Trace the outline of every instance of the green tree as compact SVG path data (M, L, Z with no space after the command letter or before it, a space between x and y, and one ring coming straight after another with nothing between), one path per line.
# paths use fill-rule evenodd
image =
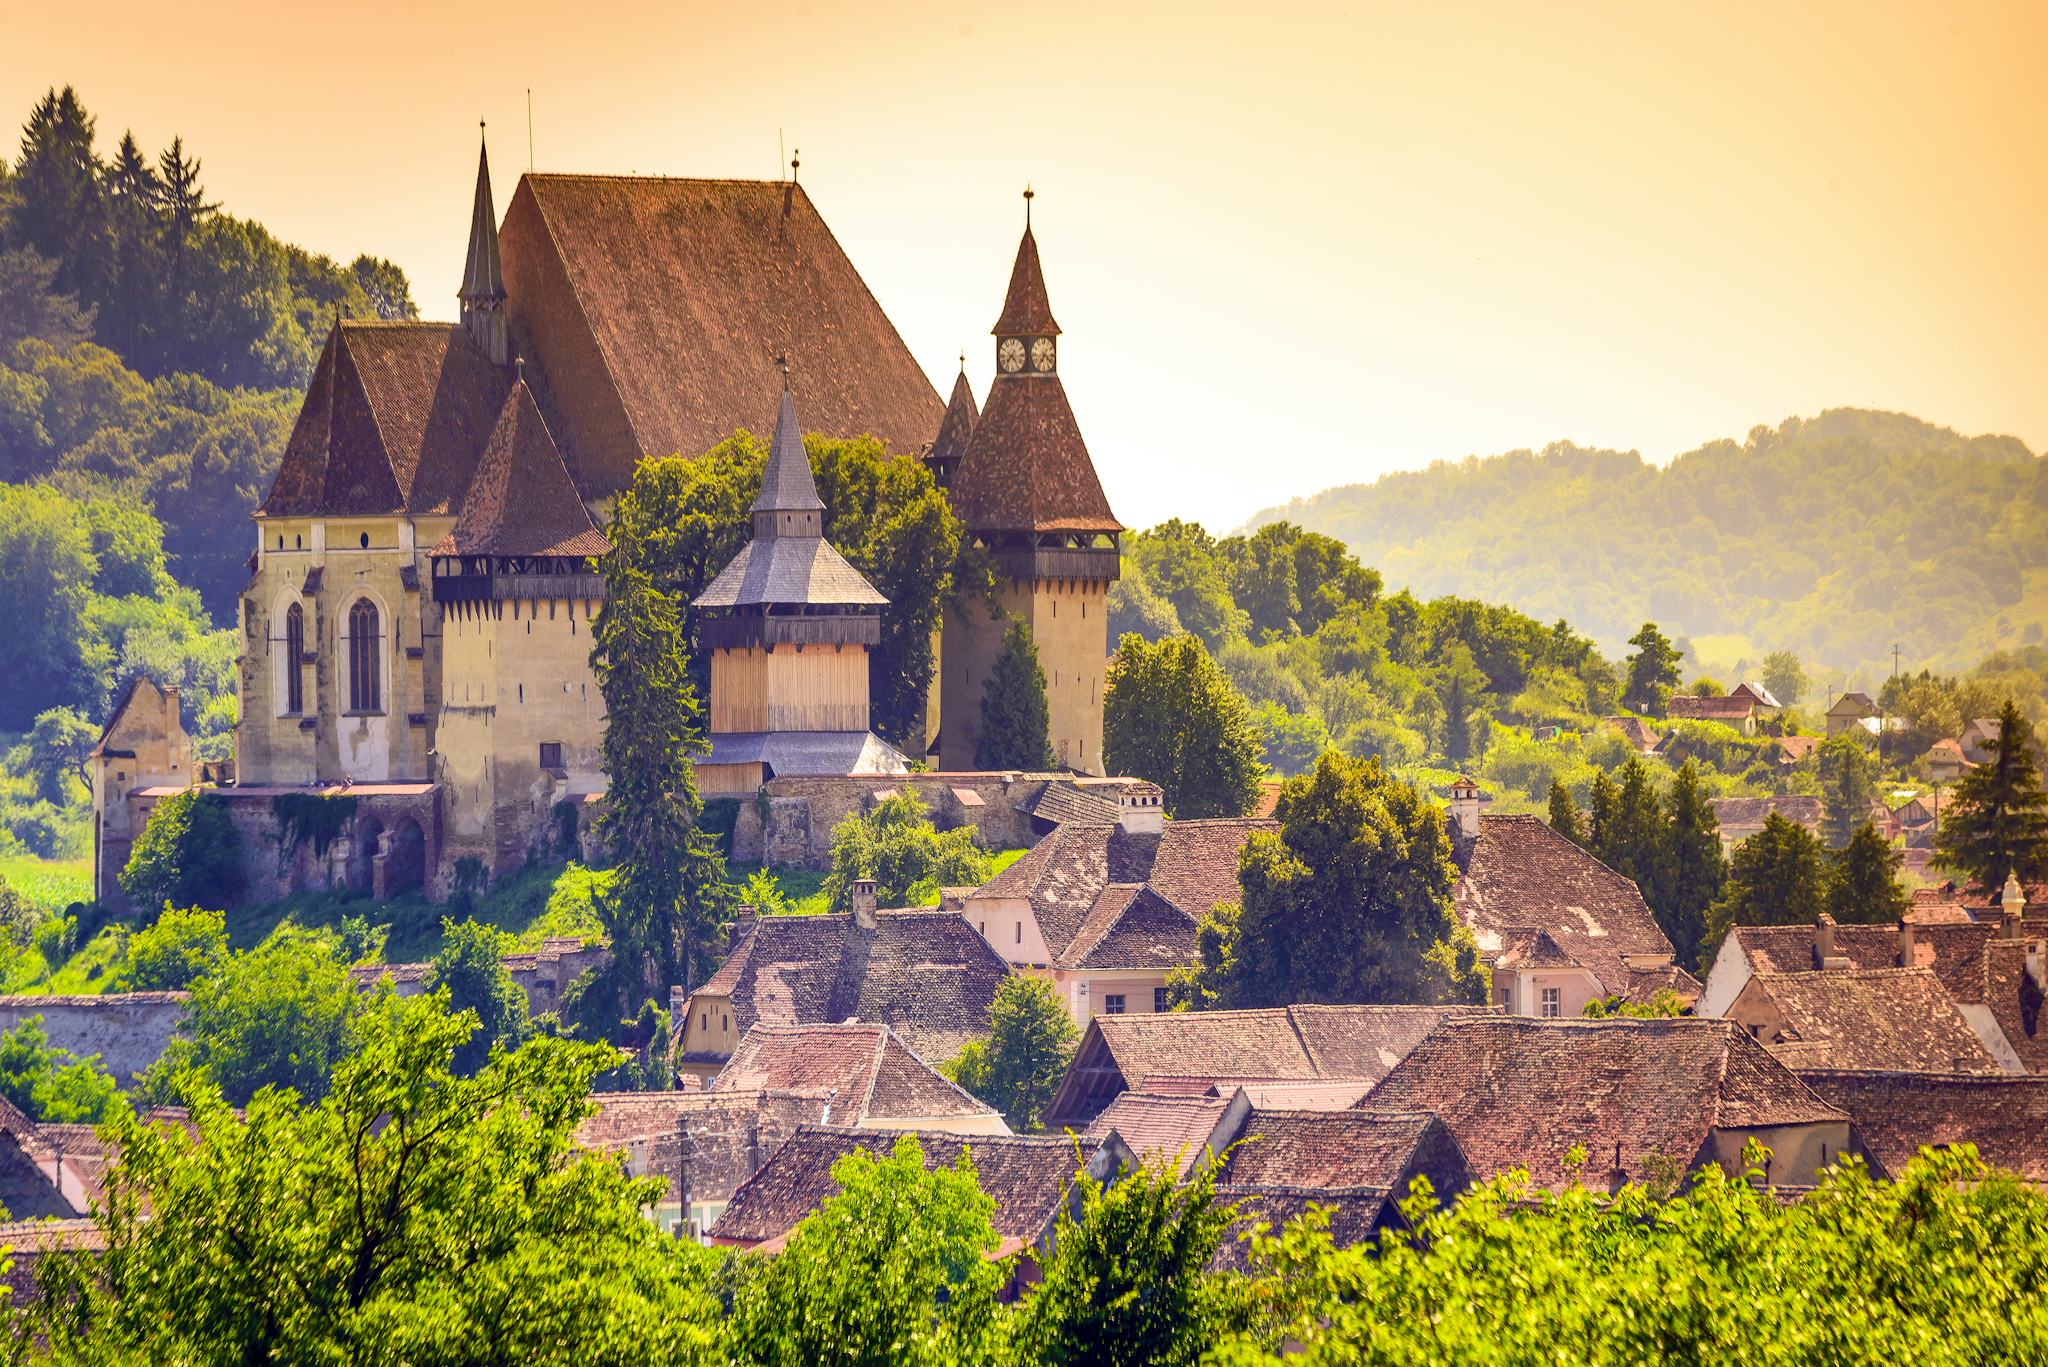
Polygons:
M19 732L31 726L35 716L51 707L75 705L93 695L96 674L109 662L103 645L86 625L97 564L92 554L90 533L72 502L52 488L0 486L0 636L9 642L11 673L6 702L0 705L0 727Z
M150 908L172 904L223 909L241 895L242 879L239 836L222 802L203 790L188 789L161 799L152 810L142 835L136 840L119 878L121 888L139 907Z
M954 1068L954 1080L976 1097L1002 1111L1013 1132L1036 1132L1071 1062L1078 1043L1078 1030L1052 983L1046 979L1014 976L1002 980L990 1008L990 1038L969 1044Z
M517 945L512 935L473 920L456 921L444 917L441 947L433 958L428 987L446 989L450 1012L472 1012L478 1023L475 1032L455 1050L450 1067L460 1076L473 1076L489 1061L494 1045L513 1051L531 1034L526 993L512 979L502 959Z
M85 759L97 741L99 731L74 708L52 708L38 715L25 740L20 771L34 782L38 798L63 807L90 792L82 771Z
M1779 650L1765 655L1761 670L1761 680L1765 688L1784 707L1796 706L1806 694L1810 683L1798 656L1791 651Z
M1936 862L1995 894L2010 873L2023 883L2048 879L2048 798L2039 775L2032 728L2014 701L2008 699L1999 713L2000 735L1987 744L1991 759L1966 773L1953 790L1952 802L1942 819L1936 841Z
M1120 639L1104 681L1104 762L1109 772L1146 779L1161 786L1166 814L1179 819L1244 815L1256 801L1262 767L1258 728L1250 708L1196 636L1180 636L1152 644L1133 634Z
M182 991L224 964L229 952L225 916L219 911L195 907L183 910L166 905L153 924L130 938L120 984L123 991Z
M1827 910L1838 923L1888 924L1897 922L1910 909L1911 896L1897 878L1904 856L1878 833L1873 823L1867 820L1859 826L1847 844L1830 852L1831 875L1827 892Z
M1198 935L1199 961L1174 975L1175 994L1202 1006L1261 1007L1303 1002L1372 1003L1485 1001L1489 983L1472 938L1450 909L1456 871L1443 812L1415 788L1387 774L1376 759L1359 760L1331 751L1309 773L1283 784L1276 809L1280 830L1253 832L1240 859L1241 904L1217 907L1203 919Z
M1664 901L1670 878L1670 834L1648 766L1636 755L1624 762L1611 816L1601 823L1600 841L1591 852L1612 869L1636 882L1646 901L1654 906Z
M795 1227L782 1251L741 1284L734 1298L727 1350L732 1362L767 1367L946 1367L992 1361L1001 1330L996 1299L1005 1271L988 1257L998 1243L990 1221L995 1204L981 1191L966 1147L954 1167L928 1170L918 1138L906 1133L884 1159L859 1148L836 1161L831 1174L841 1189Z
M1669 852L1666 863L1668 876L1660 902L1653 906L1662 929L1673 944L1678 964L1697 963L1700 944L1706 933L1708 909L1721 895L1728 876L1727 861L1713 808L1693 763L1689 759L1680 768L1667 795Z
M1023 1305L1014 1330L1015 1357L1021 1362L1098 1367L1194 1367L1229 1324L1235 1307L1222 1278L1211 1276L1206 1266L1228 1234L1234 1211L1216 1200L1215 1181L1220 1160L1205 1161L1184 1184L1163 1158L1105 1184L1083 1170L1076 1175L1079 1217L1063 1206L1042 1280Z
M200 1072L233 1105L245 1105L264 1088L288 1089L311 1102L326 1096L332 1072L346 1053L352 1024L364 1001L348 974L348 968L329 937L287 926L250 951L233 951L211 972L194 981L178 1034L145 1077L145 1092L159 1103L190 1104L192 1078Z
M603 562L607 596L594 625L591 661L607 713L601 755L609 779L608 804L596 827L615 861L616 877L599 905L613 955L607 971L580 992L573 1009L590 1024L627 1020L670 983L690 987L729 915L730 894L716 842L699 827L702 805L696 790L693 757L706 748L702 707L690 677L679 606L636 561L633 541L617 537Z
M1050 770L1055 762L1049 737L1050 723L1045 680L1029 627L1021 619L1011 618L1001 650L995 660L980 703L980 732L975 744L975 765L982 770Z
M1245 618L1232 597L1228 567L1213 537L1198 524L1176 518L1125 538L1124 555L1137 563L1149 589L1171 605L1180 624L1212 650L1219 650L1226 639L1245 633Z
M1274 773L1282 777L1292 777L1307 771L1332 743L1328 730L1321 718L1312 712L1293 713L1276 702L1261 702L1254 710L1265 760Z
M1870 820L1875 791L1869 758L1862 743L1847 732L1828 738L1816 749L1816 763L1825 810L1822 833L1829 848L1839 849L1847 845L1857 829Z
M1652 716L1663 716L1670 693L1679 681L1681 654L1653 622L1645 622L1628 643L1636 649L1626 660L1628 673L1624 702L1634 710Z
M99 163L93 148L96 123L70 86L59 92L53 89L38 103L25 127L13 181L14 205L7 226L10 245L25 246L60 264L55 282L59 289L84 299L96 299L103 289L112 254Z
M936 903L940 887L980 885L993 876L991 859L970 825L938 832L915 793L900 791L864 812L851 812L833 828L831 853L832 867L824 886L832 911L845 912L852 908L851 884L868 878L877 884L878 905L889 908Z
M191 1127L121 1118L112 1135L120 1153L98 1221L108 1247L65 1262L35 1324L57 1361L235 1363L411 1361L451 1364L679 1364L711 1361L718 1309L708 1290L710 1255L660 1234L640 1215L659 1183L626 1178L617 1159L579 1152L573 1139L593 1076L614 1057L602 1047L543 1037L463 1078L450 1065L476 1024L473 1016L449 1013L442 993L404 999L383 995L362 1017L359 1046L336 1070L333 1088L317 1104L283 1090L253 1095L240 1117L204 1076L187 1078Z
M1590 789L1587 815L1585 848L1599 857L1615 821L1619 798L1618 793L1607 771L1596 770Z
M90 339L93 334L93 310L80 308L74 295L63 292L54 283L59 265L26 247L0 252L0 357L6 356L15 343L26 338L37 338L61 350Z
M1707 911L1708 937L1700 961L1702 968L1734 925L1812 925L1827 907L1831 876L1827 853L1819 840L1804 827L1775 812L1768 815L1763 827L1736 846L1722 895Z
M67 1050L49 1045L41 1015L32 1015L0 1036L0 1095L32 1119L55 1124L101 1124L125 1108L116 1080L104 1070L96 1053L81 1060Z
M1587 842L1584 818L1568 790L1561 781L1553 776L1548 795L1548 821L1553 830L1583 848Z

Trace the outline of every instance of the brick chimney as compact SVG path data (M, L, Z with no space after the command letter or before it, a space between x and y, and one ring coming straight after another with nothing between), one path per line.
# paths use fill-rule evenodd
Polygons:
M1467 776L1460 775L1451 785L1450 817L1456 826L1458 835L1464 838L1476 838L1479 833L1479 819L1480 797L1478 785Z
M1905 968L1916 967L1917 937L1916 929L1909 919L1902 917L1898 923L1899 943L1899 966Z
M849 884L854 922L863 930L874 930L876 925L877 885L874 879L856 879Z
M668 1007L673 1029L678 1027L677 1023L682 1022L687 1005L688 993L681 985L671 985L669 989L669 1002Z
M676 1232L682 1238L694 1238L695 1232L692 1228L691 1156L692 1138L686 1121L678 1120L676 1186L681 1210Z
M1163 793L1156 784L1140 781L1125 785L1119 795L1119 825L1125 834L1160 834L1163 830Z
M1813 941L1813 953L1819 970L1836 970L1849 969L1851 965L1848 959L1838 954L1836 942L1836 922L1829 913L1822 912L1816 920Z

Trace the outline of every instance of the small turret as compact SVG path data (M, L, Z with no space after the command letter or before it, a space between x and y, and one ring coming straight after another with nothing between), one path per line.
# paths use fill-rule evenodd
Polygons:
M461 323L479 350L497 366L509 364L510 352L505 305L507 297L501 268L497 225L488 168L487 148L481 147L464 278L459 294Z

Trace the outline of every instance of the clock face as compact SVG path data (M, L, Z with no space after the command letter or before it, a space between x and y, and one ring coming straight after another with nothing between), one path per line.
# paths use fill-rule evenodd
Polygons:
M1032 344L1030 353L1033 367L1037 372L1049 372L1053 369L1055 358L1054 342L1049 338L1038 338Z
M1001 369L1007 373L1014 373L1022 369L1025 361L1025 346L1019 338L1006 338L1000 343L998 357Z

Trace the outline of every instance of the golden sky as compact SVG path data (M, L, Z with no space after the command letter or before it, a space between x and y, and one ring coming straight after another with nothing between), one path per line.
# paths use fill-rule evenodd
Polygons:
M128 126L151 148L184 134L214 197L289 239L345 259L365 249L400 262L427 317L453 317L480 117L489 120L501 211L527 158L525 92L532 87L535 165L552 170L775 177L780 144L802 149L802 181L942 394L963 346L980 393L1029 181L1067 385L1114 508L1131 525L1191 515L1222 529L1283 498L1439 459L1569 439L1667 458L1704 441L1835 405L1876 405L2048 447L2048 3L1330 4L801 2L332 4L11 0L0 26L0 105L21 119L46 86L72 82L99 117L103 150Z

